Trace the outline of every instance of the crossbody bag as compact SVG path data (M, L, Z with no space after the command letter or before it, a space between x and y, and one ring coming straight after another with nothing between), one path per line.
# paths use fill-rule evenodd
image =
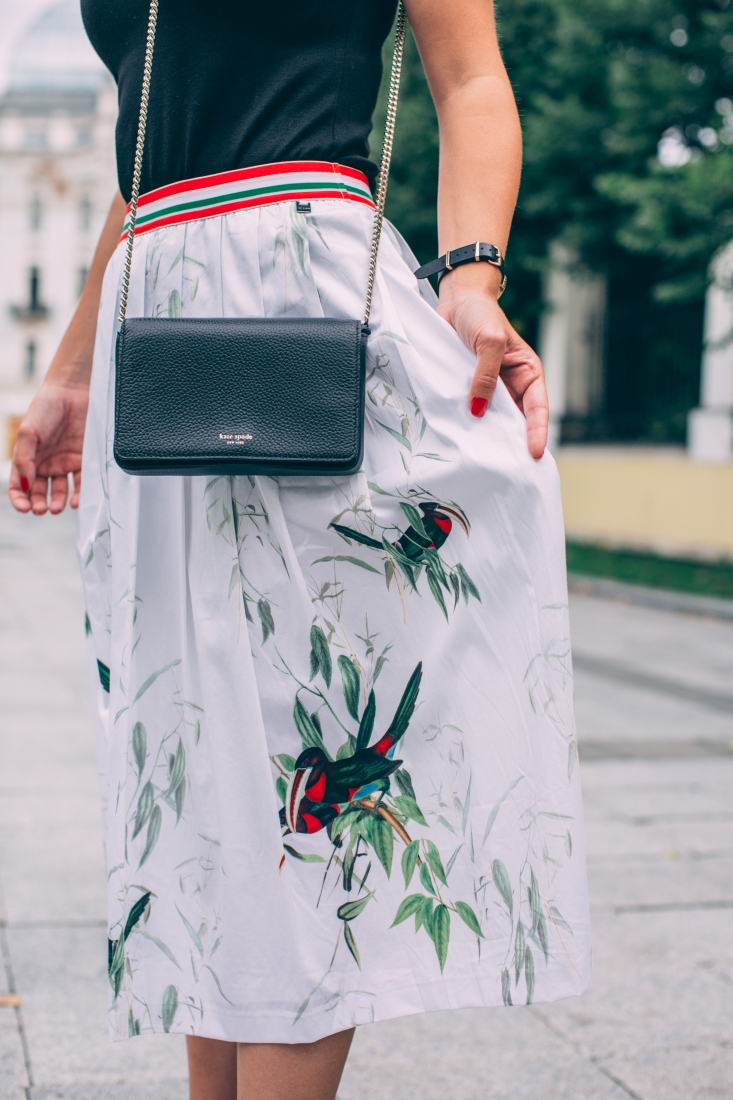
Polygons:
M377 184L364 313L362 320L323 317L133 318L126 317L159 2L151 0L150 6L126 248L121 291L116 356L114 458L121 469L136 475L262 474L267 475L349 475L359 470L363 456L366 346L391 155L406 24L404 4L399 2L382 157Z

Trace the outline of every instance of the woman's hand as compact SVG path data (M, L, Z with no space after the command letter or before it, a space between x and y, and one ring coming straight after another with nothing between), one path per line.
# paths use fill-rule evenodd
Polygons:
M496 298L500 276L498 270L484 263L456 268L441 280L438 312L454 327L465 344L476 354L478 361L468 396L470 412L477 417L484 416L492 399L499 375L527 421L528 447L533 458L540 459L546 447L549 412L542 365L538 356L509 323Z
M12 460L9 488L10 501L19 512L43 515L48 511L57 515L64 509L68 496L68 475L73 475L74 488L69 502L72 509L78 506L81 483L81 458L89 391L84 383L74 385L47 381L41 386L20 426Z

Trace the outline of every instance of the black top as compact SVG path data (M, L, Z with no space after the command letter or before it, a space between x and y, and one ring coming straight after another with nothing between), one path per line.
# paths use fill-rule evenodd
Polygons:
M278 161L314 159L339 162L364 171L373 184L377 168L368 158L368 139L382 71L381 48L395 16L396 0L161 0L158 16L141 194L166 184L212 173ZM83 20L92 44L118 83L120 108L116 137L119 185L124 198L129 201L143 72L149 0L81 0Z

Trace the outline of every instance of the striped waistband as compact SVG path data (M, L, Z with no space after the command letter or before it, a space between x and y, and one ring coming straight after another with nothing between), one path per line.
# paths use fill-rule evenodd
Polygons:
M139 196L135 236L166 226L220 215L238 210L287 200L344 199L374 207L367 177L357 170L335 163L315 161L276 162L192 179L164 186ZM128 204L121 241L126 237L129 224L130 205Z

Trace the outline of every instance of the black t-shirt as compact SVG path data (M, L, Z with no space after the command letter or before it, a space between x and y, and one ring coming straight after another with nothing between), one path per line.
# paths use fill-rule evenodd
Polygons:
M396 0L188 0L161 0L158 17L141 192L193 177L278 161L316 159L342 163L364 171L373 183L377 169L368 158L368 136L382 71L381 48L394 19ZM141 90L149 0L81 0L83 19L92 44L118 83L120 109L116 137L119 184L123 196L129 201Z

